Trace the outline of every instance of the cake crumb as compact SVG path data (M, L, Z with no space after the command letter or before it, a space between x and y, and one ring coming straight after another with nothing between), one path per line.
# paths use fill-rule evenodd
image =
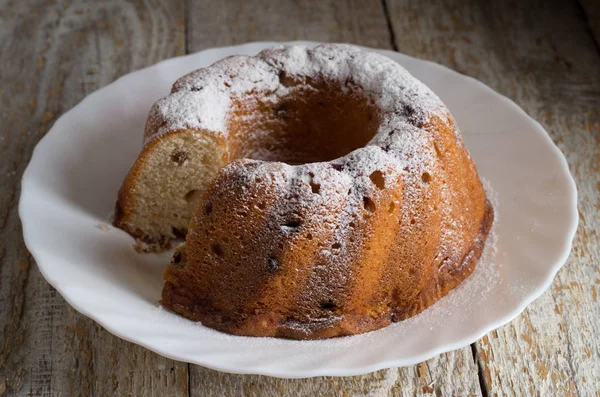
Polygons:
M110 232L111 229L109 225L105 223L100 223L96 225L97 228L104 232Z

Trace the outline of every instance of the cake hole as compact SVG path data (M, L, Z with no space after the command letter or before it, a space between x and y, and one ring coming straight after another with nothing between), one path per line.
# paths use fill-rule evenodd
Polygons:
M231 86L231 84L229 82L225 81L224 84L226 87L230 88Z
M438 267L438 269L440 269L445 266L450 259L449 257L444 257L444 258L440 263Z
M190 89L192 92L196 92L200 91L205 87L199 86L195 86Z
M391 215L394 212L395 208L395 203L393 202L391 202L388 208L388 211Z
M271 273L273 273L280 269L280 265L278 261L273 257L269 257L267 260L267 270Z
M311 233L308 233L306 237L309 241L313 239L313 237Z
M331 167L337 171L340 171L340 173L343 169L343 165L339 164L331 164Z
M262 301L258 301L254 304L256 304L256 306L261 307L265 307L268 305L264 302Z
M404 115L409 118L413 116L414 116L415 112L414 108L409 104L404 104L402 107L403 115Z
M208 201L205 205L204 210L205 208L205 213L207 216L211 214L213 210L213 205L211 201Z
M179 149L175 149L172 153L170 157L171 161L177 165L178 166L183 165L186 161L188 158L188 156L186 152Z
M280 102L282 103L277 104L274 110L275 114L280 117L284 117L285 118L287 116L290 109L289 104L285 102Z
M339 249L341 248L341 244L337 242L335 243L330 247L333 249Z
M282 70L280 65L273 63L272 67L278 88L270 93L275 101L233 101L230 113L235 122L237 132L230 137L231 145L230 159L247 158L251 159L283 162L294 165L329 161L340 158L357 149L362 148L376 135L380 125L381 110L372 99L370 94L361 89L347 89L341 81L326 79L320 76L313 79ZM257 125L260 125L262 139L254 139ZM285 91L284 87L294 87Z
M255 183L261 183L262 181L262 179L260 178L256 178L255 181Z
M157 130L158 128L159 130L167 126L168 125L168 121L166 120L164 120L162 121L158 124Z
M257 209L264 210L266 208L266 204L263 202L259 202L257 206L259 208Z
M333 302L334 301L330 299L320 303L320 308L324 310L335 310L337 307L337 305Z
M443 157L441 152L439 148L437 143L434 142L434 147L436 154L438 158L442 158Z
M314 181L314 176L315 176L312 172L310 173L309 174L310 180L309 182L312 192L316 194L320 194L320 189L321 185L315 182Z
M285 87L288 87L294 84L294 79L289 76L288 75L284 70L281 70L278 76L280 84Z
M185 194L184 199L188 202L195 202L198 200L199 200L201 193L199 190L197 190L193 189L195 190L190 190L189 192Z
M385 180L384 175L381 171L377 170L371 173L369 177L370 179L376 187L380 189L384 189L385 187Z
M365 196L363 198L363 203L365 210L372 213L375 212L376 208L376 206L374 202L369 197Z
M281 229L286 232L296 232L299 228L301 226L301 222L297 220L291 220L285 223L286 224L281 225Z
M428 172L424 172L422 175L422 180L424 183L428 183L430 182L432 178L431 176Z
M410 224L413 225L417 222L416 221L413 217L413 219L411 219Z
M224 256L224 252L222 248L219 244L212 244L211 247L212 252L216 255L220 257Z
M179 265L182 263L183 257L181 253L182 252L176 251L174 254L172 259L171 262L172 265Z
M355 223L354 222L350 222L348 226L351 228L354 228L355 227Z
M175 236L175 238L181 238L185 239L186 235L186 230L184 229L177 228L173 227L172 230L172 231Z

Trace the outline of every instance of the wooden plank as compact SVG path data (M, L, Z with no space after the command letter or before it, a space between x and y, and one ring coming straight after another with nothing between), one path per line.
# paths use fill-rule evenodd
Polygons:
M208 1L191 2L188 13L188 50L192 52L211 47L230 45L253 41L272 41L307 40L337 42L349 42L362 45L390 49L392 45L383 8L379 2L339 2L335 1L305 2L272 2L263 0L250 2L242 1L230 1L216 5ZM470 346L456 352L447 354L413 367L386 370L359 377L286 380L265 377L224 374L197 366L190 366L190 385L192 396L214 395L219 396L255 395L260 396L291 395L341 395L344 391L349 395L359 394L382 395L398 394L423 395L434 393L438 395L480 395L477 370ZM420 33L416 31L408 34L416 37Z
M188 51L193 52L206 48L232 45L255 41L276 41L309 40L328 42L346 42L381 48L389 48L392 44L381 4L356 0L336 1L332 0L306 3L301 1L276 2L265 0L254 1L240 0L221 2L203 0L191 2L187 17L187 33Z
M441 63L461 72L479 79L515 101L544 126L566 157L579 189L580 225L570 260L560 272L549 290L520 316L508 325L488 335L477 344L478 360L482 370L486 395L595 395L600 391L600 306L598 295L600 288L600 248L598 239L600 198L600 55L577 4L573 1L483 2L473 1L420 2L416 4L398 0L390 0L389 8L400 51ZM421 34L409 36L415 29Z
M600 49L600 3L596 0L579 0L579 2L584 11L585 12L588 24L595 38L596 44Z
M0 126L0 261L0 395L68 395L124 395L134 393L159 396L186 394L188 384L187 365L163 358L140 347L118 339L69 307L56 291L45 282L23 244L17 210L20 178L35 145L59 115L73 106L87 94L128 72L184 52L184 28L183 5L179 3L152 1L148 2L96 1L4 1L0 2L0 52L3 63L0 73Z

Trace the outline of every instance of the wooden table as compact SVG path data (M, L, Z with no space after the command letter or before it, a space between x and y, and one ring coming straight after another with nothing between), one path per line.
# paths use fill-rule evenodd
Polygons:
M40 1L0 0L0 327L0 395L66 396L89 395L207 396L349 395L557 395L600 396L600 240L600 5L592 0L518 1L343 1L293 2L235 0L220 2L186 0ZM298 39L352 43L395 50L443 64L480 80L516 102L543 125L565 155L578 186L580 223L571 257L555 279L550 289L510 324L492 332L477 343L408 368L395 368L357 377L286 380L257 376L230 375L167 359L114 336L74 310L46 283L23 243L17 209L22 174L37 142L44 136L58 116L78 103L83 97L124 74L167 58L208 48L252 41Z

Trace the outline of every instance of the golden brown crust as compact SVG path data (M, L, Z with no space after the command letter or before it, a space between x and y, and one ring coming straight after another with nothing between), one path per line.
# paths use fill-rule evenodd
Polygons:
M193 321L199 321L206 326L235 335L279 337L297 339L319 339L364 333L381 328L416 315L440 299L466 279L473 271L485 246L485 242L493 222L494 212L490 203L486 199L486 208L477 233L467 253L461 260L447 263L440 277L428 279L429 283L409 302L399 310L388 310L375 317L364 314L345 313L340 321L318 320L309 324L294 324L282 313L267 311L258 315L239 314L233 317L230 312L226 314L212 305L209 300L192 299L179 291L169 279L169 270L165 271L166 282L163 291L161 305ZM182 253L178 253L176 262L174 266L183 266L186 260Z

